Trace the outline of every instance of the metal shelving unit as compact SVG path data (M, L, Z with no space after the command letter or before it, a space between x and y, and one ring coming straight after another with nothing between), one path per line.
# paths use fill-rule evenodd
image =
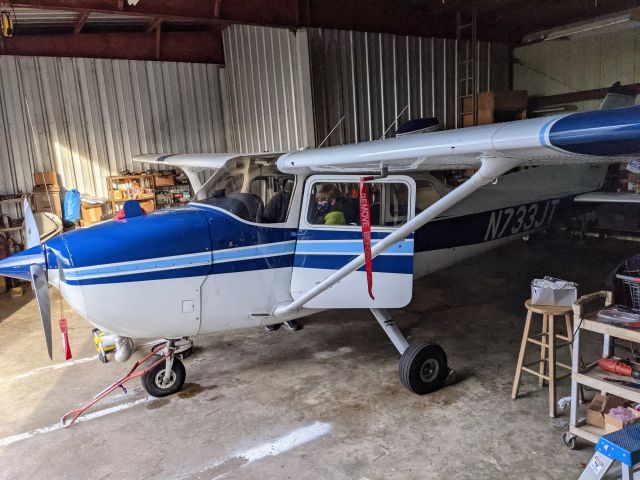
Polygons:
M6 214L10 217L16 214L23 217L24 213L22 208L22 204L25 198L30 198L27 196L23 197L0 200L0 218ZM1 227L2 223L0 223L0 233L5 233L9 234L18 232L20 233L21 243L24 243L23 231L24 225L11 227L7 228ZM11 207L12 205L15 210L11 215L6 212L6 209Z
M603 335L603 357L614 357L615 351L613 339L617 338L640 344L640 331L628 329L621 326L604 323L596 320L597 312L604 307L612 306L612 292L602 291L581 297L573 306L574 314L574 337L572 359L571 404L569 432L563 438L566 445L575 448L575 438L579 437L595 444L601 436L605 434L604 429L585 424L579 417L579 394L580 386L586 386L598 391L611 394L633 402L640 403L640 390L605 381L605 377L629 381L629 378L600 370L595 362L581 366L580 358L580 347L582 332L588 331Z

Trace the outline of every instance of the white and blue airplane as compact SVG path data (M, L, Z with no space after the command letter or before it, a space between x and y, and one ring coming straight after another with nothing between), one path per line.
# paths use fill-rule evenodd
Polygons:
M41 244L27 204L25 213L29 248L0 262L0 275L32 281L41 312L48 352L51 357L51 334L48 286L56 287L72 308L95 327L118 336L123 358L130 356L130 338L167 338L157 362L142 373L143 385L155 397L179 391L186 377L177 340L201 334L277 324L331 308L369 309L400 354L400 380L410 390L421 395L441 387L449 371L442 347L424 340L409 344L385 309L405 307L411 300L414 279L548 226L576 196L601 189L609 164L640 158L640 105L437 132L408 134L385 140L276 154L141 155L136 160L180 167L189 177L195 194L187 207L144 213L134 201L126 203L123 217L59 235ZM367 231L361 226L360 181L364 175L368 202L362 203L371 222L371 284L367 277Z

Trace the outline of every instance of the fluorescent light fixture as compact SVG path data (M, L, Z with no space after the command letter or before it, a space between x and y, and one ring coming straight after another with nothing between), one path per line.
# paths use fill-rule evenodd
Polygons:
M640 8L635 8L614 14L601 17L593 20L571 24L527 35L523 37L523 44L561 39L581 38L598 35L631 28L636 28L640 27Z

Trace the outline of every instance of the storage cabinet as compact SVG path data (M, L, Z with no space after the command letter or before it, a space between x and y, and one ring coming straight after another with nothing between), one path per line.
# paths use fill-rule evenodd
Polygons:
M482 92L477 95L478 121L477 125L483 125L501 122L525 119L527 116L528 92L525 90L518 90L514 91L496 91ZM463 99L463 127L468 127L473 126L473 101L472 97L467 97Z
M174 171L168 175L164 172L161 174L155 174L155 185L156 205L158 209L169 208L173 208L183 206L191 200L191 194L189 182L185 175L176 175Z

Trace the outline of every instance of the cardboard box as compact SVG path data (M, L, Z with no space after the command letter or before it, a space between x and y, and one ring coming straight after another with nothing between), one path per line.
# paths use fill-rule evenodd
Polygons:
M626 406L629 402L622 398L612 395L604 395L597 393L593 398L587 410L586 423L601 428L605 428L605 413L609 412L611 409L620 406Z
M561 306L572 306L577 298L577 289L578 285L575 283L551 277L546 276L542 279L534 279L531 283L531 305Z
M17 287L13 287L11 290L10 296L14 298L17 297L21 297L24 293L23 288L19 286Z
M47 171L43 172L34 172L34 185L38 186L41 185L58 185L57 175L55 171Z
M32 196L32 205L35 211L40 212L46 212L53 213L62 219L62 204L60 196L60 187L56 185L49 186L38 186L33 189Z
M171 186L175 185L175 179L174 175L162 176L164 175L156 175L154 176L155 180L155 187Z
M139 202L140 206L144 211L148 213L154 210L155 210L155 203L153 199L149 199L147 200L143 200Z
M607 413L604 414L604 424L605 433L608 434L622 429L629 425L636 423L640 418L640 413L633 408L627 407L627 411L631 414L633 418L630 421L624 422L622 420Z
M81 204L81 222L82 226L88 226L101 221L102 214L103 212L102 208L102 204L90 204L83 202Z

